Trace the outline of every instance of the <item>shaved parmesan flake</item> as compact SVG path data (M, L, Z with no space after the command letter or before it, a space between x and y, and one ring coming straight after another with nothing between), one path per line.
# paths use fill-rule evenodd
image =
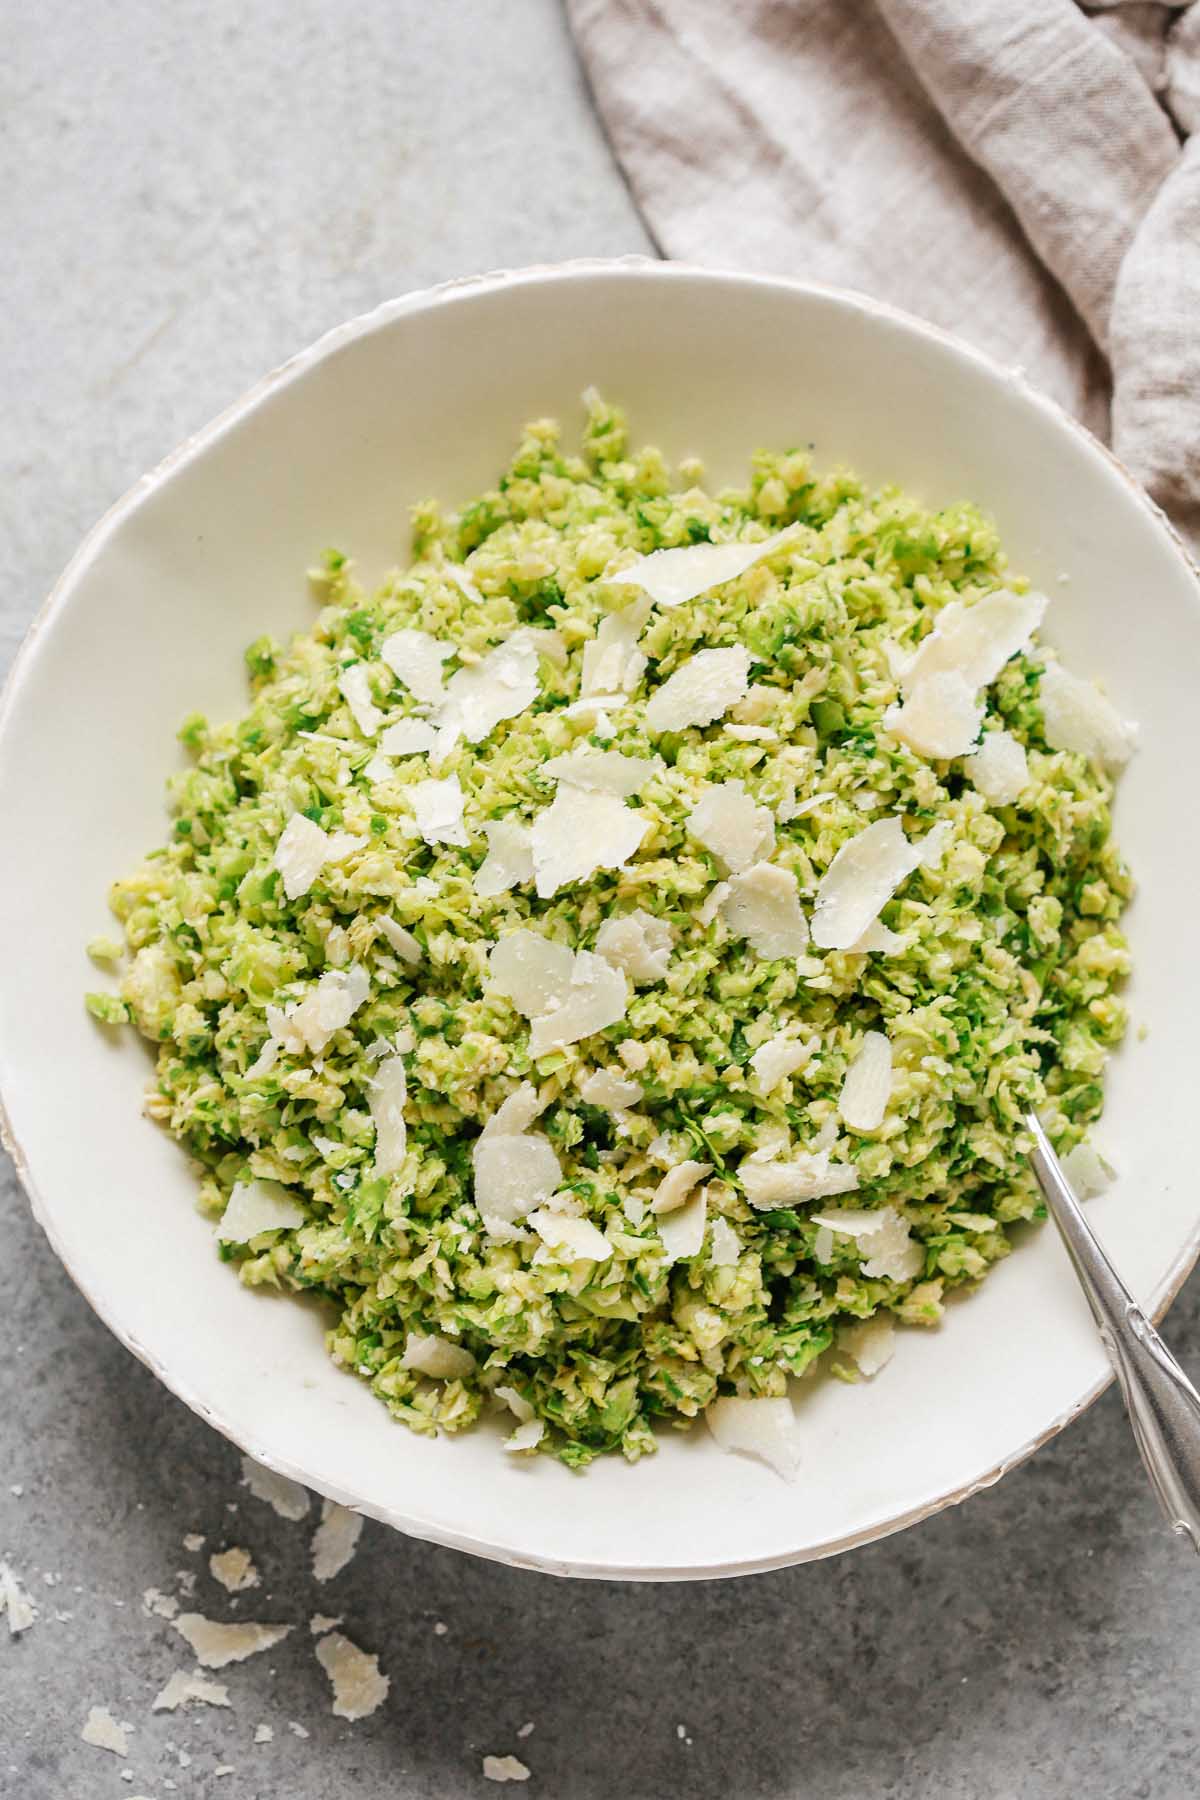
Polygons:
M646 657L636 646L649 612L649 602L641 602L625 611L608 614L599 624L594 638L583 646L580 694L584 698L606 702L612 699L617 704L636 689L646 666Z
M547 1246L556 1251L565 1252L571 1260L584 1259L600 1262L608 1260L612 1254L612 1247L599 1229L587 1219L543 1208L528 1214L528 1222Z
M474 1200L486 1228L492 1235L505 1236L504 1228L524 1218L531 1209L544 1204L559 1187L563 1179L560 1162L549 1140L539 1133L489 1136L484 1134L473 1145Z
M661 772L664 766L660 758L643 758L612 751L579 749L553 758L543 764L541 772L552 780L577 788L607 793L626 799L639 792L653 776Z
M346 832L327 833L301 812L292 814L279 839L273 857L273 865L281 874L286 898L293 901L308 892L320 871L327 863L340 861L367 842L365 838Z
M184 1613L172 1622L174 1627L189 1644L197 1660L203 1667L217 1669L234 1662L241 1662L274 1646L291 1632L291 1625L264 1624L255 1622L231 1623L213 1621L197 1613Z
M446 844L465 845L469 840L463 820L464 799L457 774L443 779L428 778L412 785L406 790L421 836L428 845Z
M380 914L375 921L377 927L397 956L406 964L414 965L420 962L423 954L419 941L411 931L401 925L388 914Z
M652 695L645 708L645 729L654 734L681 731L690 727L703 727L712 723L746 694L749 677L750 655L743 645L700 650L676 669Z
M628 994L625 975L600 956L583 950L575 954L569 986L561 993L557 1004L532 1020L528 1052L535 1061L549 1052L579 1041L617 1022L625 1016Z
M306 1222L306 1215L291 1197L289 1191L276 1181L253 1180L249 1182L235 1184L222 1217L216 1226L215 1235L219 1241L245 1244L264 1231L297 1229Z
M454 654L454 646L440 641L420 629L404 628L391 635L381 646L380 656L417 700L429 705L440 705L445 697L442 664Z
M862 1261L862 1273L870 1278L888 1279L899 1282L913 1279L924 1266L924 1252L921 1245L913 1241L907 1223L895 1208L889 1206L873 1210L832 1209L811 1216L811 1223L854 1239Z
M765 862L760 862L730 879L728 894L721 907L722 916L732 935L746 938L758 955L771 960L799 957L809 942L809 928L800 906L799 893L794 876L786 870Z
M404 1111L407 1089L405 1065L401 1055L392 1055L379 1063L369 1083L369 1111L376 1128L374 1173L384 1178L395 1173L404 1163L407 1152L407 1133Z
M853 1191L858 1187L858 1174L854 1165L831 1163L828 1151L799 1152L786 1162L773 1159L773 1153L759 1150L742 1160L737 1172L747 1200L756 1210L769 1211L807 1201Z
M892 1088L892 1047L887 1035L877 1031L868 1031L864 1035L844 1079L838 1104L839 1114L846 1125L858 1131L869 1132L877 1130L885 1115Z
M391 757L402 757L429 753L436 747L437 734L433 726L425 720L414 718L405 718L387 727L379 738L379 750L385 755Z
M272 1037L267 1040L255 1061L246 1070L243 1078L248 1081L257 1080L271 1072L277 1061L281 1045Z
M675 934L669 924L637 907L627 914L609 917L602 923L596 939L596 953L616 967L624 970L635 985L660 981L666 977Z
M230 1704L228 1689L224 1684L209 1680L199 1674L177 1669L152 1701L152 1711L174 1711L194 1703L228 1708Z
M311 1547L313 1574L318 1582L325 1583L337 1576L347 1565L355 1553L364 1523L361 1515L329 1499L323 1499L321 1518L313 1537Z
M370 980L363 968L356 964L345 970L329 970L303 999L281 1010L270 1005L266 1009L268 1024L272 1032L286 1050L298 1055L305 1047L319 1055L336 1031L345 1027L370 994Z
M502 1401L517 1420L522 1423L529 1423L535 1417L533 1407L514 1387L499 1384L493 1391L496 1398Z
M617 1111L636 1106L643 1098L643 1089L638 1082L623 1078L611 1070L599 1069L592 1072L580 1086L580 1096L588 1104L612 1111Z
M85 1743L111 1752L123 1758L127 1756L129 1751L128 1736L133 1727L117 1723L108 1708L92 1706L80 1734Z
M789 528L763 540L752 542L701 543L651 552L608 578L612 582L639 586L660 607L671 608L694 599L716 587L739 577L756 563L774 553L795 536L794 530Z
M920 851L906 839L900 819L894 816L873 823L842 845L819 884L812 924L813 941L822 948L847 949L856 944L904 879L920 864Z
M883 715L882 725L917 754L935 760L945 760L964 755L977 740L982 725L984 704L956 670L945 670L924 677L916 684L903 704L889 708Z
M365 1653L341 1633L335 1631L320 1639L314 1651L330 1682L333 1692L333 1715L353 1721L363 1718L376 1711L386 1698L390 1688L390 1678L380 1673L378 1655Z
M696 911L697 922L705 929L712 923L731 893L730 883L723 881L714 885L701 905Z
M817 1046L816 1038L803 1041L790 1037L782 1031L764 1042L752 1054L750 1060L760 1093L771 1093L780 1081L804 1068L811 1059Z
M687 820L689 831L717 858L725 875L746 870L754 863L769 857L775 847L774 820L768 808L757 805L747 793L742 781L734 780L707 785Z
M248 1487L254 1497L269 1504L280 1517L296 1522L305 1517L309 1508L309 1496L307 1490L297 1482L264 1466L247 1455L243 1455L241 1485Z
M330 1616L318 1612L311 1615L308 1622L310 1634L314 1636L319 1636L341 1625L343 1616Z
M895 1345L895 1324L891 1314L880 1312L869 1319L840 1327L838 1334L838 1348L852 1358L864 1376L870 1378L880 1371L892 1358Z
M661 1215L676 1211L681 1207L697 1184L712 1172L712 1166L701 1162L688 1160L671 1168L659 1183L650 1207L651 1214Z
M238 1592L251 1589L260 1585L260 1577L249 1552L245 1548L235 1546L224 1551L210 1555L209 1566L213 1576L228 1592Z
M6 1615L10 1638L14 1637L27 1630L36 1622L37 1610L23 1589L15 1573L7 1563L0 1561L0 1615Z
M872 922L855 942L848 947L847 954L866 954L870 953L897 954L906 947L905 937L882 924L881 920L877 919Z
M524 926L502 937L489 953L489 967L493 981L527 1019L546 1012L552 1004L559 1004L571 981L575 955L568 947Z
M549 899L563 886L587 878L602 868L619 868L635 854L651 824L648 819L611 794L560 785L553 801L534 821L531 837L537 897Z
M1024 745L1007 730L995 730L985 734L978 749L965 759L964 767L968 777L981 795L992 805L1014 805L1029 782L1028 758Z
M1126 764L1136 746L1138 727L1120 717L1113 705L1092 683L1071 675L1056 664L1050 664L1042 674L1039 691L1046 742L1054 749L1074 752L1099 762L1111 770Z
M534 875L532 836L528 827L513 818L487 821L483 827L488 843L488 853L473 878L474 892L482 898L492 898L517 886L532 882Z
M338 676L338 686L362 735L369 738L376 734L384 716L372 698L367 664L359 662L343 669Z
M542 1098L532 1083L527 1081L520 1084L514 1092L508 1095L497 1110L483 1126L482 1137L522 1135L545 1109L549 1102L549 1089L546 1098Z
M487 1755L482 1760L482 1771L484 1778L494 1782L524 1782L530 1778L530 1769L519 1759L512 1755L499 1756Z
M532 1419L519 1425L504 1441L504 1451L511 1453L527 1452L536 1448L544 1436L545 1426L541 1419Z
M467 1377L476 1368L475 1359L469 1351L439 1335L428 1335L410 1331L406 1337L402 1366L435 1379L453 1380Z
M707 1217L708 1191L705 1186L697 1189L681 1209L655 1218L655 1226L669 1264L684 1260L689 1260L699 1255L703 1245Z
M723 1451L743 1454L761 1460L787 1480L794 1478L801 1456L800 1438L791 1401L785 1397L746 1398L725 1395L711 1403L705 1411L705 1418L713 1438Z
M1070 1185L1079 1199L1086 1200L1103 1192L1110 1186L1114 1172L1091 1144L1082 1143L1072 1148L1062 1159L1061 1167Z
M483 605L484 598L464 566L453 563L445 563L442 570L445 575L473 605Z
M741 1254L741 1243L736 1232L725 1218L719 1215L712 1222L710 1237L710 1259L716 1267L735 1267Z
M148 1616L156 1616L168 1619L174 1618L179 1610L179 1602L175 1597L164 1593L156 1587L150 1587L143 1591L142 1600L143 1612Z
M952 834L952 824L947 820L940 820L922 838L914 842L913 848L917 852L920 866L931 869L937 869L944 859L946 847Z
M1009 659L1027 646L1049 603L1045 595L1034 592L1020 595L1001 589L970 605L956 600L941 608L935 628L922 642L903 674L902 687L909 694L930 677L954 671L972 692L991 684Z
M517 633L475 663L459 668L446 685L445 701L438 714L439 725L454 727L472 744L485 740L500 722L523 713L539 695L538 651L525 635Z
M396 775L393 759L377 750L363 767L362 774L369 783L374 784L390 781Z

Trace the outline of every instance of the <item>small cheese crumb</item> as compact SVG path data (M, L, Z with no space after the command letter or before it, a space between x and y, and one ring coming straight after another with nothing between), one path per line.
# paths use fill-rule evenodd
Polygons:
M1062 1159L1063 1172L1078 1198L1084 1200L1097 1196L1109 1187L1113 1178L1113 1170L1090 1143L1081 1143L1072 1148Z
M318 1640L315 1653L330 1682L333 1692L332 1710L335 1716L354 1721L370 1715L383 1703L390 1689L390 1678L380 1672L377 1654L367 1654L339 1632L334 1631Z
M652 695L645 708L645 728L654 735L710 725L746 694L749 678L750 655L743 645L698 651L673 672Z
M636 646L649 612L649 601L644 601L619 613L611 613L601 620L594 638L583 646L580 693L583 699L598 704L610 701L618 705L636 689L646 666L646 657Z
M719 1215L712 1222L710 1237L710 1258L715 1267L734 1267L739 1260L742 1247L736 1232L725 1218Z
M644 1097L643 1089L639 1083L621 1077L612 1070L598 1069L589 1074L580 1085L580 1097L588 1104L613 1112L621 1111L637 1105Z
M254 1497L269 1504L280 1517L296 1522L305 1517L309 1509L309 1495L306 1489L291 1479L267 1468L247 1455L243 1455L241 1485L248 1487Z
M314 1613L308 1621L311 1635L318 1636L335 1629L343 1623L342 1616L331 1616L320 1613Z
M187 1533L182 1540L182 1547L190 1553L197 1553L203 1549L206 1540L202 1534L194 1533Z
M519 1728L516 1735L519 1740L527 1739L533 1732L535 1728L534 1722L528 1721Z
M307 1740L310 1735L308 1731L303 1725L296 1721L288 1721L287 1730L300 1740Z
M713 1437L721 1449L729 1453L739 1453L761 1460L787 1480L793 1480L801 1457L800 1438L791 1401L784 1397L745 1398L725 1395L711 1403L705 1411L706 1422Z
M482 1760L482 1772L485 1778L494 1782L524 1782L530 1778L530 1769L514 1755L496 1756L487 1754Z
M452 1380L467 1377L475 1368L475 1359L469 1351L445 1338L435 1334L427 1335L410 1331L406 1337L402 1366L437 1379Z
M1011 805L1016 803L1029 781L1028 759L1024 745L1008 731L1003 729L987 732L976 751L964 760L964 770L980 794L992 805Z
M193 1703L221 1707L230 1707L227 1687L222 1683L211 1681L198 1673L176 1670L152 1701L152 1711L173 1711Z
M175 1628L189 1644L199 1663L206 1668L221 1668L232 1662L241 1662L272 1647L286 1637L293 1628L289 1625L262 1624L257 1622L229 1623L211 1620L197 1613L184 1613L173 1622Z
M143 1591L142 1602L143 1612L148 1616L156 1616L166 1619L173 1619L179 1611L179 1602L174 1596L166 1594L153 1586Z
M891 1094L893 1061L892 1046L886 1034L869 1030L864 1035L845 1076L838 1104L839 1114L846 1125L858 1131L869 1132L877 1130L885 1115Z
M375 921L377 928L397 956L406 964L414 966L421 962L423 954L420 943L413 933L388 914L379 914Z
M235 1184L222 1217L214 1229L218 1241L245 1244L263 1232L295 1229L305 1224L305 1214L282 1185L273 1181L254 1180Z
M103 1749L123 1758L129 1754L128 1737L132 1730L130 1725L117 1723L108 1708L93 1706L89 1711L86 1721L81 1731L83 1741L95 1747Z
M505 1452L516 1454L524 1453L536 1449L544 1435L545 1428L544 1421L536 1419L521 1423L504 1441Z
M384 715L372 698L367 664L359 662L342 669L338 678L338 686L362 735L368 739L377 733Z
M568 1260L608 1261L612 1254L612 1246L596 1226L586 1219L543 1208L529 1213L528 1222L545 1244L553 1250L563 1252Z
M259 1586L260 1579L249 1552L241 1547L232 1547L222 1552L212 1554L209 1559L209 1567L214 1578L230 1592L244 1591Z
M345 1568L355 1553L364 1523L363 1516L326 1498L322 1503L321 1520L314 1534L311 1549L314 1578L321 1583L329 1582Z
M10 1637L14 1637L28 1629L34 1624L38 1615L37 1610L22 1588L15 1573L7 1563L0 1562L0 1614L6 1615Z
M743 782L737 779L707 785L687 818L689 832L716 856L724 875L739 873L771 855L775 845L774 820L769 808L757 805L747 793Z
M880 1371L892 1358L895 1345L895 1325L891 1314L880 1312L869 1319L840 1327L838 1334L838 1348L852 1358L864 1376L870 1378Z
M258 1723L255 1728L253 1740L254 1744L262 1744L271 1742L274 1738L274 1730L268 1723Z

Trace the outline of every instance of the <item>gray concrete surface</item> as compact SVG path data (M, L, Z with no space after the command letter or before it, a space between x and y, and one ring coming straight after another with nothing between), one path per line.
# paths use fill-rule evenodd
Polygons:
M527 1792L569 1800L778 1797L917 1800L1181 1800L1196 1793L1200 1680L1200 1570L1159 1525L1113 1396L993 1492L914 1531L836 1562L731 1584L670 1589L567 1585L425 1547L368 1524L356 1561L325 1589L308 1572L309 1525L282 1522L238 1485L238 1457L108 1337L50 1255L9 1172L0 1186L0 1545L40 1605L38 1624L14 1642L0 1632L0 1794L21 1800L218 1795L223 1800L450 1800L498 1792L481 1778L481 1756L518 1750L534 1772ZM594 122L554 0L248 0L46 1L6 13L0 112L7 297L0 319L0 652L6 664L35 605L87 526L133 478L269 366L334 322L412 285L489 266L647 246ZM166 1622L142 1614L141 1591L195 1570L197 1604L216 1612L225 1597L180 1540L189 1532L251 1548L264 1575L255 1615L301 1622L279 1650L227 1671L233 1710L151 1715L149 1700L185 1656ZM336 1614L392 1677L387 1707L359 1725L335 1720L304 1622L313 1608ZM135 1724L127 1765L78 1735L93 1703ZM1200 1288L1194 1283L1171 1315L1181 1355L1200 1365Z

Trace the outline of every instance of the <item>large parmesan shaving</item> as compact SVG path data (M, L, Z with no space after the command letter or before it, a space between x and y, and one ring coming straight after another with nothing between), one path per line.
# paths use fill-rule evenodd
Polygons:
M615 583L637 585L659 606L667 609L685 603L714 588L739 577L756 563L773 554L796 534L789 528L766 539L754 542L703 543L653 551L608 578Z
M402 1360L402 1366L435 1379L450 1380L461 1379L471 1374L475 1367L475 1359L469 1351L441 1336L409 1331L407 1335Z
M599 955L585 951L575 953L570 983L555 1006L533 1019L530 1030L529 1053L534 1060L604 1029L624 1018L628 997L625 975Z
M737 873L770 856L775 845L774 820L769 808L757 805L747 793L741 779L708 785L687 818L689 831L718 859L723 874Z
M954 671L972 692L991 684L1008 660L1025 647L1040 624L1048 604L1047 596L1034 592L1020 595L1001 589L970 605L960 601L949 602L939 613L935 628L923 641L902 675L902 687L909 694L931 676Z
M1121 717L1113 705L1092 683L1069 674L1056 664L1050 664L1042 674L1039 691L1045 738L1051 748L1075 752L1114 770L1125 765L1136 746L1137 727Z
M750 1059L760 1094L769 1094L781 1081L804 1068L811 1059L817 1046L816 1038L801 1041L781 1032L768 1039L753 1052Z
M882 725L917 754L935 760L945 760L964 755L978 739L985 707L957 670L950 669L927 675L918 682L902 705L889 708L883 715Z
M869 1378L875 1375L891 1360L895 1345L895 1325L891 1314L880 1312L869 1319L841 1327L838 1333L838 1348L852 1358L863 1375Z
M425 720L414 718L405 718L387 727L379 738L379 751L390 757L402 757L429 753L436 747L437 734L433 726Z
M800 1438L791 1401L785 1397L744 1398L725 1395L712 1402L704 1413L712 1437L723 1451L742 1454L761 1460L787 1480L794 1478L801 1456Z
M718 1215L713 1220L710 1233L710 1255L713 1265L719 1267L733 1267L738 1263L741 1252L741 1242L736 1232L726 1219Z
M679 1210L657 1217L654 1222L669 1264L699 1256L703 1244L707 1217L708 1191L705 1186L695 1191L685 1205Z
M535 1416L533 1406L516 1389L509 1385L497 1385L493 1391L496 1398L504 1403L521 1424L531 1422Z
M598 1069L589 1074L580 1087L580 1096L586 1103L611 1111L620 1111L637 1105L643 1099L643 1089L639 1083L623 1078L613 1071L605 1069Z
M855 1240L862 1262L862 1273L868 1277L902 1282L913 1279L923 1269L924 1252L920 1244L913 1241L907 1223L895 1208L888 1206L872 1210L833 1209L811 1216L812 1223Z
M428 705L440 705L445 697L442 664L454 654L454 645L441 642L422 630L411 628L404 628L391 635L381 646L380 655L416 699Z
M740 1161L738 1172L746 1199L756 1210L769 1211L820 1198L831 1197L858 1188L858 1174L854 1165L832 1163L828 1151L799 1152L787 1161L775 1160L772 1153L759 1150Z
M369 738L376 735L384 715L374 701L371 693L368 666L360 662L343 669L338 676L338 686L362 735Z
M305 1517L309 1509L309 1496L307 1490L297 1482L264 1466L247 1455L243 1455L241 1484L247 1487L254 1497L269 1504L278 1515L290 1521L297 1521Z
M965 759L964 770L981 795L992 805L1010 805L1016 803L1029 781L1028 759L1024 745L1008 731L1003 729L986 732L978 749Z
M194 1703L226 1708L230 1706L228 1688L222 1683L208 1680L202 1675L181 1669L174 1672L152 1701L152 1711L174 1711Z
M273 865L281 874L286 898L293 901L308 892L320 871L327 863L340 861L365 843L366 839L347 832L327 833L301 812L292 815L278 840L273 858Z
M868 1031L864 1035L844 1079L838 1104L839 1113L845 1124L858 1131L869 1132L876 1130L882 1122L890 1097L892 1085L892 1046L886 1034L876 1031Z
M584 1259L598 1262L608 1260L612 1254L612 1247L599 1229L590 1220L543 1208L528 1214L528 1222L547 1246L557 1252L565 1252L569 1260Z
M494 982L526 1018L532 1018L547 1011L552 1004L559 1004L570 984L575 955L568 947L533 930L522 927L502 937L489 954L489 968Z
M538 816L532 828L532 851L537 893L542 900L552 897L562 886L588 878L601 868L619 868L635 854L650 826L650 821L612 794L559 785L553 803Z
M580 693L583 698L601 699L611 696L621 699L635 690L646 666L646 657L636 646L648 614L650 603L644 602L623 612L610 614L601 621L594 638L583 647Z
M274 1181L254 1180L235 1184L222 1217L214 1231L219 1241L242 1244L247 1243L261 1232L296 1229L305 1224L305 1214L282 1185Z
M345 970L336 969L328 971L305 997L282 1010L271 1006L266 1009L268 1024L272 1033L290 1053L299 1054L306 1048L319 1055L336 1031L345 1027L370 994L370 980L362 966L356 964Z
M651 1213L658 1215L668 1214L681 1208L697 1184L712 1172L712 1165L687 1159L671 1168L659 1183L650 1207Z
M883 925L877 918L866 929L854 943L848 947L847 954L866 954L870 953L897 954L905 948L907 942L902 935Z
M488 843L488 853L473 878L474 891L480 898L492 898L517 886L532 882L534 875L532 836L528 827L513 818L488 821L483 827Z
M347 1566L355 1552L365 1522L361 1515L329 1499L324 1499L319 1523L312 1539L311 1554L314 1578L322 1584L337 1576Z
M472 744L486 739L500 722L524 712L539 695L537 648L520 632L488 653L478 663L459 668L446 685L446 698L438 716L440 725L454 727Z
M198 1613L184 1613L172 1622L174 1627L189 1644L197 1660L203 1667L216 1669L235 1662L241 1662L272 1647L289 1634L292 1628L289 1624L264 1624L256 1622L227 1623L211 1620Z
M560 1162L549 1140L540 1134L483 1135L473 1145L474 1199L486 1227L494 1235L505 1235L495 1229L512 1225L545 1201L560 1187L563 1178Z
M745 695L748 685L750 661L749 653L742 644L730 647L699 650L676 669L652 695L645 708L646 729L653 734L681 731L690 727L703 727L712 723Z
M405 1064L401 1055L392 1055L379 1063L369 1083L369 1110L376 1127L374 1173L384 1178L395 1173L403 1165L407 1152L407 1138L404 1111L407 1090Z
M732 935L746 938L760 957L776 960L800 956L809 941L809 928L802 911L795 878L786 870L769 863L761 862L731 878L720 911Z
M504 1099L497 1111L484 1124L482 1137L522 1135L549 1105L549 1089L546 1098L542 1098L532 1083L526 1081Z
M668 969L674 934L668 922L637 908L626 914L611 916L602 923L596 939L596 953L616 967L622 969L636 985L664 980Z
M465 845L469 841L463 818L464 799L457 774L442 779L428 778L411 785L407 792L421 837L430 845L442 844Z
M643 758L612 751L589 749L577 749L569 753L552 758L543 764L541 772L552 780L577 788L612 794L624 800L638 793L664 766L660 758Z
M812 922L813 941L822 948L846 950L855 945L905 878L920 864L920 850L906 839L900 819L894 816L873 823L842 845L819 884Z
M376 1711L386 1698L390 1688L390 1678L380 1672L377 1655L366 1653L339 1632L335 1631L320 1639L315 1648L315 1653L330 1682L333 1693L332 1711L334 1715L352 1721L363 1718Z

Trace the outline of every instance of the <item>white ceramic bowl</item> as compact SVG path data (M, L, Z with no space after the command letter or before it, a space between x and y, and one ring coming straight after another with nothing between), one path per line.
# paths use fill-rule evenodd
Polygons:
M1122 1175L1091 1215L1138 1298L1160 1310L1190 1267L1197 1249L1195 1052L1200 986L1194 927L1200 844L1191 822L1200 637L1197 578L1163 520L1103 449L1018 379L934 330L863 298L798 284L637 262L578 265L487 277L408 297L337 330L284 367L137 485L86 539L35 625L13 671L0 714L0 832L9 874L0 891L0 1074L10 1146L40 1222L80 1288L113 1331L195 1410L264 1462L410 1533L514 1563L578 1575L665 1579L737 1574L819 1556L884 1535L988 1484L1087 1405L1107 1378L1104 1356L1053 1231L1038 1231L935 1331L904 1333L893 1364L871 1385L812 1384L798 1399L807 1451L794 1487L753 1462L720 1454L704 1431L664 1435L659 1455L634 1469L609 1459L576 1478L548 1459L516 1465L489 1426L458 1440L428 1442L393 1424L365 1386L328 1362L313 1310L246 1291L216 1259L182 1153L139 1113L148 1056L133 1034L109 1034L84 1015L82 989L98 983L82 945L106 924L106 885L164 834L163 781L183 714L235 715L244 705L242 646L263 630L283 635L312 618L303 570L325 544L347 548L369 580L406 555L406 507L429 493L460 502L493 480L525 419L549 412L574 429L587 383L628 405L635 433L675 456L698 451L721 480L740 476L754 447L811 440L819 459L898 481L932 503L970 496L996 515L1014 564L1054 597L1047 630L1078 671L1103 677L1123 711L1143 722L1143 746L1121 783L1117 826L1142 886L1129 920L1136 960L1131 1014L1150 1031L1116 1059L1102 1136Z

